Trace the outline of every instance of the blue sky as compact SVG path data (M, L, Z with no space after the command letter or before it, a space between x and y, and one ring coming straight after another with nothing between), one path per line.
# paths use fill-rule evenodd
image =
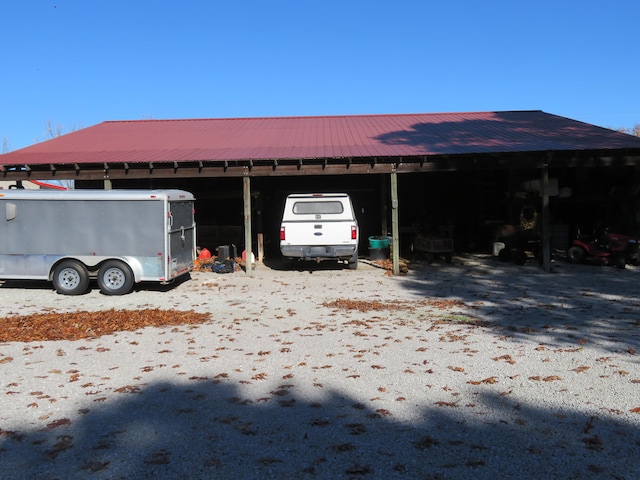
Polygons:
M475 0L247 0L243 1L191 0L0 0L0 93L0 150L14 150L47 139L47 123L66 132L109 120L278 116L519 110L540 110L610 128L631 127L640 122L640 54L639 50L640 0L479 1Z

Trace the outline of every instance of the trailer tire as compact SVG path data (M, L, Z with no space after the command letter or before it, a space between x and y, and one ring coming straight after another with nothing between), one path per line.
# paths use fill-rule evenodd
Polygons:
M54 288L59 294L70 295L80 295L86 292L89 286L89 275L87 269L81 262L74 260L66 260L57 265L54 270L52 279Z
M99 269L97 279L98 285L102 294L114 296L127 294L132 290L134 282L133 274L129 266L121 261L115 260L111 260L104 263Z

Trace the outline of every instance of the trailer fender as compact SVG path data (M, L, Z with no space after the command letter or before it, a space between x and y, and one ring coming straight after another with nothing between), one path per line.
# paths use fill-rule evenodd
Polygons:
M47 277L48 281L53 281L55 269L63 262L68 261L76 261L82 264L86 268L90 271L92 266L86 262L82 260L82 257L66 256L56 256L54 261L49 261L49 271Z
M134 257L127 256L119 258L118 259L124 262L131 268L134 278L135 283L139 283L141 282L144 270L142 265L138 258Z

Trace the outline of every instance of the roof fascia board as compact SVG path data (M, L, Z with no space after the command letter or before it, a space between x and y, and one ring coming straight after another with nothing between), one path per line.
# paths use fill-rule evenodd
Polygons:
M382 157L303 159L271 159L233 162L203 161L144 163L59 164L54 163L8 166L2 166L0 177L5 180L52 179L123 179L212 177L237 177L246 176L259 177L280 176L370 174L395 172L402 173L475 170L484 169L563 167L640 166L640 150L633 150L527 152L496 154L479 154L391 157Z

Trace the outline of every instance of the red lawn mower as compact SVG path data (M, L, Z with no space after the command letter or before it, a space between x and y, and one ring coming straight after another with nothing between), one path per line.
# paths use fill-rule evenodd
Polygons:
M640 265L640 243L637 237L625 235L609 233L607 228L603 228L591 235L583 235L578 230L578 234L567 251L567 258L570 263L580 263L587 262L598 265L612 265L618 268L624 269L627 263L635 266Z

